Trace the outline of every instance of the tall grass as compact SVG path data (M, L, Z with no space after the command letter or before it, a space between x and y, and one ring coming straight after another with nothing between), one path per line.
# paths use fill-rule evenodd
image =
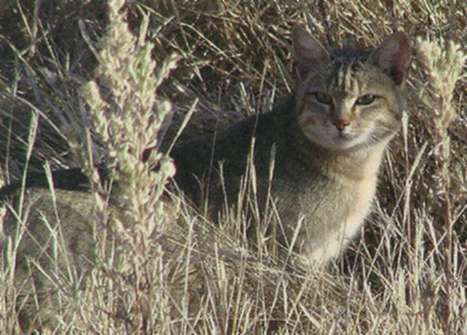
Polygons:
M100 214L95 220L109 220L118 242L100 249L100 260L84 288L74 295L62 291L60 298L73 309L60 311L57 334L66 330L72 333L217 334L460 334L465 332L467 314L465 290L466 254L466 149L467 127L464 98L465 55L458 42L466 39L462 2L401 1L397 3L321 1L304 3L285 1L198 1L134 1L117 10L124 1L113 1L114 7L68 1L53 8L40 2L11 3L2 11L18 20L8 20L0 34L4 47L0 99L1 128L1 161L5 180L21 176L25 165L38 171L45 160L53 167L78 165L85 169L93 182L93 198ZM407 87L409 101L402 131L392 144L386 158L374 211L359 237L341 258L325 269L307 272L297 268L292 271L264 249L259 253L248 250L240 234L232 233L241 216L228 217L217 227L191 209L188 204L160 194L173 171L170 160L157 150L172 142L214 131L247 115L269 111L272 105L293 90L289 32L295 23L306 23L325 45L376 46L388 32L398 29L408 32L416 50ZM13 311L15 297L11 270L6 263L0 279L0 328L12 333L18 332ZM119 190L103 188L92 166L102 160L112 168L112 178L119 180ZM117 216L108 208L108 196L123 209ZM37 132L30 132L31 121L38 119ZM147 148L154 148L146 163L143 158ZM173 52L181 56L175 69ZM173 113L173 123L168 126L169 114Z

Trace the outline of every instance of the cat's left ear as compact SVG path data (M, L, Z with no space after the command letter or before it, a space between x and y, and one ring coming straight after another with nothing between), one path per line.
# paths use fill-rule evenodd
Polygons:
M369 60L373 63L381 68L387 75L391 77L396 85L402 85L405 81L410 63L410 43L406 34L402 32L397 32L384 40L380 46L370 55Z
M325 48L310 34L301 26L296 26L292 31L292 38L294 50L294 59L295 57L297 75L299 80L303 80L309 72L310 70L328 62L329 62L329 55Z

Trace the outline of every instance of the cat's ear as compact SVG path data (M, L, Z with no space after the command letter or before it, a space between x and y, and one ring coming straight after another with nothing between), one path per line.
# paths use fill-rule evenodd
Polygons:
M292 31L292 38L294 50L294 58L295 60L297 73L299 80L303 80L311 68L319 64L329 61L329 54L319 42L301 26L296 26Z
M400 85L405 81L410 63L410 45L408 37L402 32L397 32L384 40L380 46L371 54L369 60L374 64L381 68L387 75L391 77L396 85Z

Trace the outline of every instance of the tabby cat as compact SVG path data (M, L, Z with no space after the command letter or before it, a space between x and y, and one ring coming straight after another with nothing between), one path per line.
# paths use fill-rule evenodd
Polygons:
M298 27L292 31L297 80L295 92L286 103L269 113L250 117L217 134L180 144L172 153L177 169L176 182L199 207L207 200L209 212L216 216L225 203L236 204L249 159L255 168L256 196L264 210L270 193L282 223L275 239L288 248L294 239L293 249L307 263L322 264L338 254L359 230L369 212L376 188L379 168L387 144L400 128L404 106L403 87L409 64L409 41L403 33L398 32L389 37L375 50L356 50L348 49L326 50L304 28Z

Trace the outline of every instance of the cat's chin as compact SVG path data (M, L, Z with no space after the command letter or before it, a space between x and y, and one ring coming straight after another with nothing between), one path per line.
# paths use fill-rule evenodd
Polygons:
M324 149L337 152L342 151L357 151L363 148L368 148L368 140L371 136L368 130L358 131L346 130L342 132L338 132L335 128L331 127L327 128L317 128L313 129L309 128L302 129L303 133L307 139L315 145Z

